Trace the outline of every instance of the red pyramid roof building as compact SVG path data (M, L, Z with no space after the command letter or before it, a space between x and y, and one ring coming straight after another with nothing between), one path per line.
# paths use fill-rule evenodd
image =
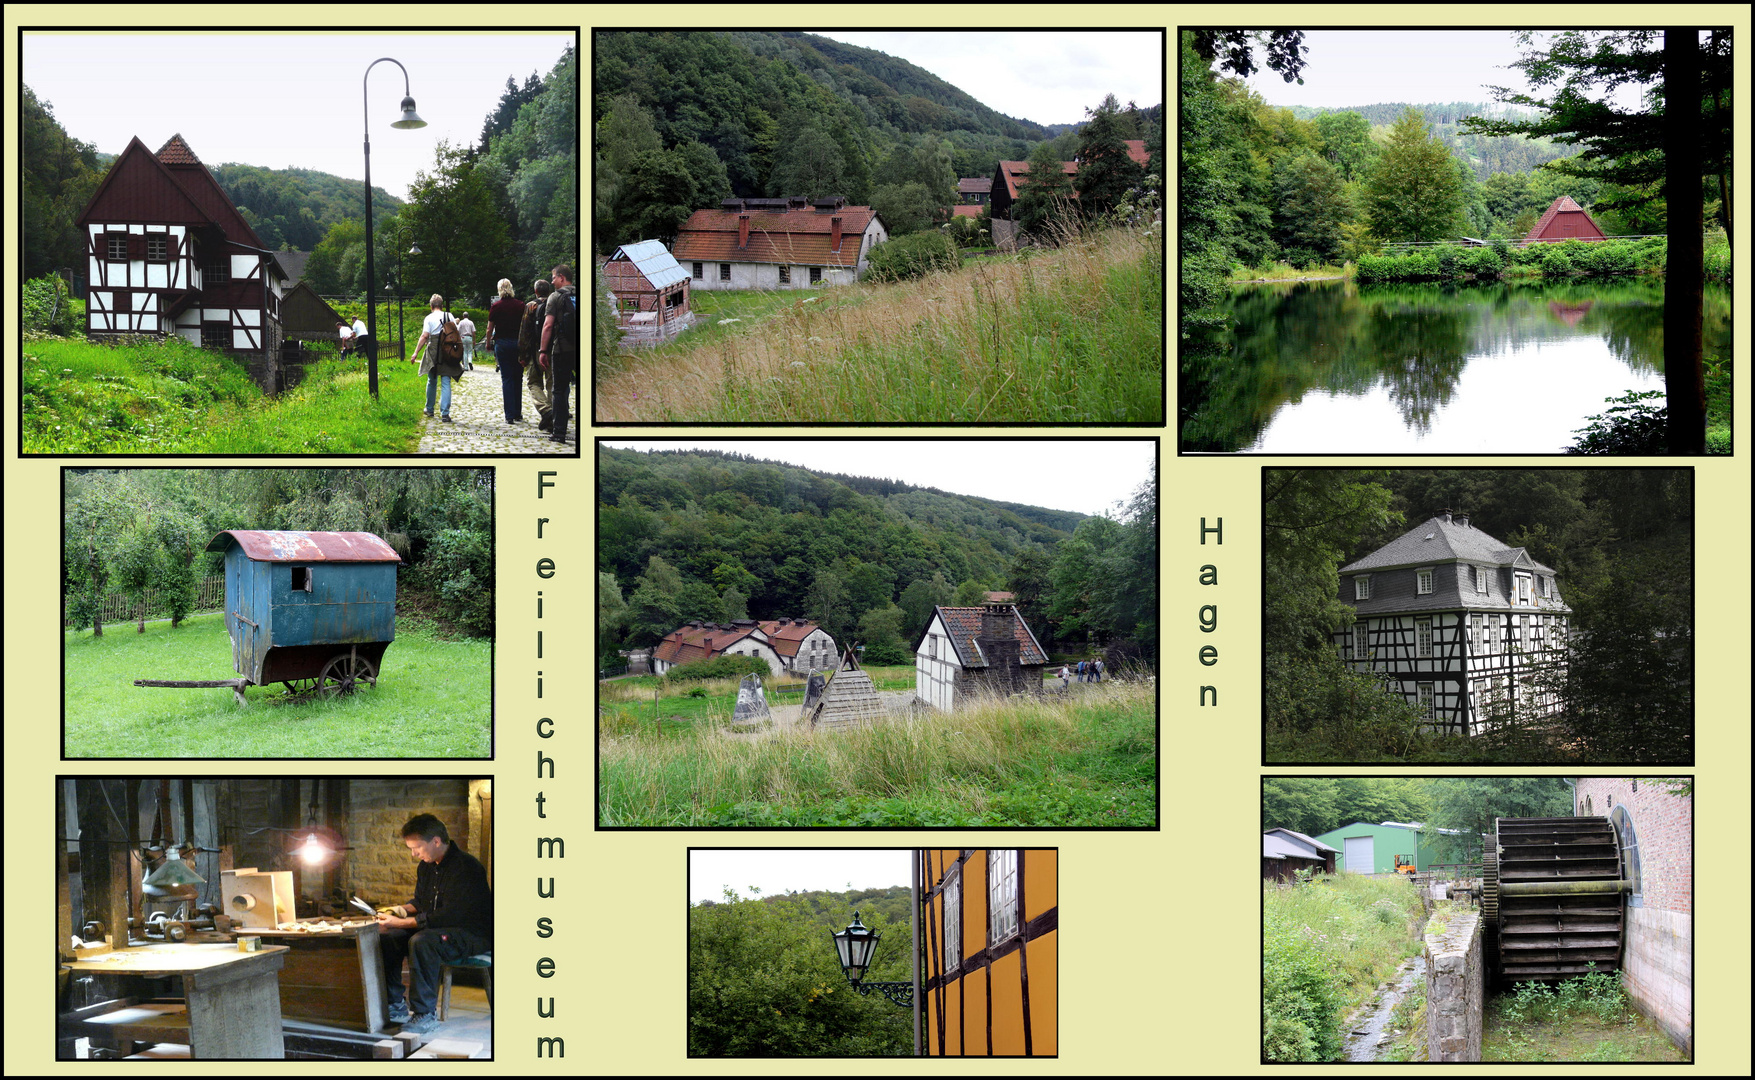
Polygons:
M1591 241L1608 239L1586 211L1568 196L1562 195L1554 200L1525 239L1523 243L1540 242L1559 242L1573 239Z

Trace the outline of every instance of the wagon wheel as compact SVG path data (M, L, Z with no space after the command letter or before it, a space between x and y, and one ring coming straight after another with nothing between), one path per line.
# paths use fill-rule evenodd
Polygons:
M363 686L376 684L376 669L370 661L355 654L339 654L326 664L317 681L319 692L326 697L334 697L352 693Z
M303 679L282 680L287 695L294 696L310 694L316 690L318 681L316 678L305 678Z

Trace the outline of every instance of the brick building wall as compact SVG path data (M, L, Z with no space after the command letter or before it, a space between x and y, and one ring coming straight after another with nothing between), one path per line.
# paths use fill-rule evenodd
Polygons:
M445 823L451 838L472 854L480 855L471 835L470 782L462 778L422 778L418 779L356 779L351 782L350 809L346 825L336 824L352 848L336 870L337 886L374 903L402 903L413 896L417 863L403 844L399 831L404 823L420 812L430 812Z
M1637 890L1627 901L1622 968L1624 985L1637 1007L1656 1022L1680 1047L1692 1052L1692 796L1671 796L1664 787L1628 778L1580 778L1575 796L1575 813L1580 816L1606 817L1616 823L1625 849L1628 821L1637 856Z

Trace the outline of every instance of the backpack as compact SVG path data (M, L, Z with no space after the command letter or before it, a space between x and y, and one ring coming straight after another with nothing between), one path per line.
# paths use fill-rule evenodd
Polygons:
M437 339L437 356L439 361L454 364L460 364L463 356L462 339L458 324L446 315Z
M570 300L570 304L562 306L560 313L557 317L551 345L563 349L576 356L578 352L578 292L576 288L569 286L561 293Z

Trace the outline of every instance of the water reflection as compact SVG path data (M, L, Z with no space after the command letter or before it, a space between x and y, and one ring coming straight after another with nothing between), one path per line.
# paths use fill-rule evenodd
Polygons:
M1633 389L1662 389L1662 281L1642 279L1629 281L1464 285L1399 284L1361 287L1338 281L1238 287L1230 297L1236 327L1221 350L1183 353L1180 398L1184 450L1295 453L1554 453L1572 442L1587 416L1603 411L1605 398ZM1705 318L1708 354L1730 355L1728 291L1709 285Z

